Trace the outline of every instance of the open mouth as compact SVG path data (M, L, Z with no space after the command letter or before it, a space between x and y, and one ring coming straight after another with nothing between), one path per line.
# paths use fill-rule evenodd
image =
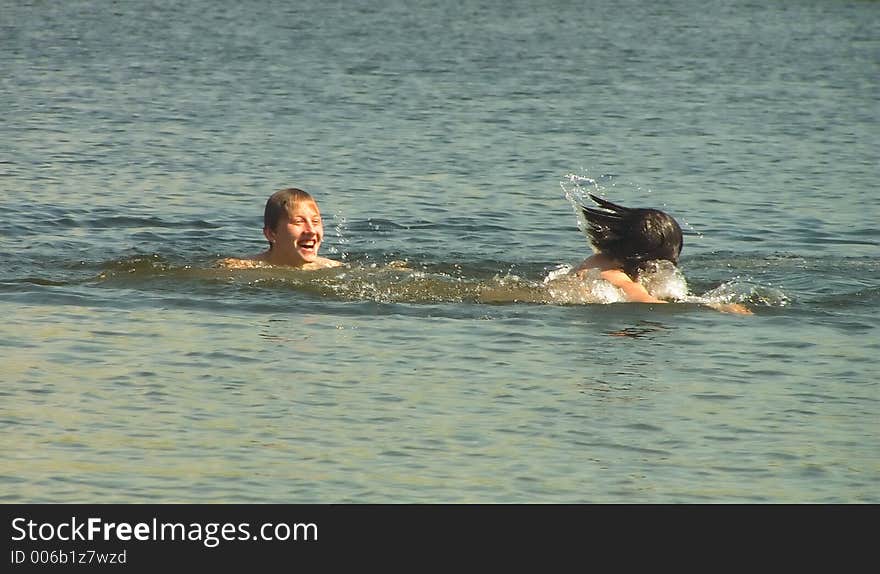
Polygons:
M305 250L314 251L317 246L317 241L314 239L310 239L308 240L304 240L297 243L297 248Z

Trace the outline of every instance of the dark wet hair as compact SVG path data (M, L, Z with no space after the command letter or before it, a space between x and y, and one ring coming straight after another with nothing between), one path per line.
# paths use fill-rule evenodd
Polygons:
M656 209L632 208L624 207L590 194L589 196L600 208L581 207L586 223L586 232L591 242L599 253L620 262L624 272L635 280L641 271L645 270L651 261L666 260L676 265L683 246L683 233L676 220L664 212Z
M304 201L308 201L317 205L317 203L311 195L305 191L297 188L286 188L272 194L267 200L264 213L264 229L275 230L282 217L288 217L297 204ZM270 242L270 250L272 246Z

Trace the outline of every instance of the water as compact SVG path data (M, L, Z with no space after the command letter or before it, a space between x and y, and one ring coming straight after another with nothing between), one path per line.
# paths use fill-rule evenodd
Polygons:
M394 2L0 2L0 139L0 379L0 500L8 502L879 502L880 478L877 307L880 297L880 206L876 196L880 60L880 3L867 1L721 2ZM686 230L679 287L685 302L659 306L618 304L596 284L568 286L553 277L590 254L568 197L592 189L623 205L665 208ZM262 251L261 215L268 194L291 185L314 193L327 220L323 254L346 262L344 268L315 272L218 269L216 259ZM717 313L703 302L744 302L753 316Z

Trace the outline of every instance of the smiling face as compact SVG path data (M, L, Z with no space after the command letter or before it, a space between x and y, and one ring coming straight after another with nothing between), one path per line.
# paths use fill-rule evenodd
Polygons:
M274 229L264 228L264 235L271 244L270 260L278 264L300 266L316 261L323 236L323 226L320 213L315 201L303 200L295 203L292 207L288 206L287 217L280 217Z

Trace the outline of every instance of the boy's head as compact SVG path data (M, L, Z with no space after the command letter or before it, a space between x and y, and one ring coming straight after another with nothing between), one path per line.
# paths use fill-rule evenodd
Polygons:
M280 221L285 221L291 217L297 204L301 202L309 202L317 208L317 204L313 197L306 191L296 188L288 188L273 193L267 200L264 213L264 230L274 231Z
M298 265L315 261L323 238L323 224L317 204L313 197L305 191L295 188L287 188L272 194L267 201L264 214L264 225L263 232L270 245L269 250L290 264Z
M654 209L636 209L620 206L590 194L590 198L599 205L599 209L595 208L582 207L582 211L587 223L586 230L591 242L599 253L620 261L626 273L635 278L647 262L654 260L667 260L677 265L679 256L683 246L683 233L675 219L662 211Z

